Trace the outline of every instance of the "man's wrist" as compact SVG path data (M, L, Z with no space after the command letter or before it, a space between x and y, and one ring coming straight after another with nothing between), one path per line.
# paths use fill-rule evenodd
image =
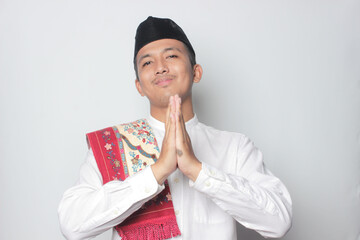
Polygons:
M185 174L188 178L194 182L195 182L202 168L202 163L196 159L192 165Z
M153 172L154 176L157 181L159 185L162 185L170 174L167 173L160 162L157 162L152 165L151 164L151 168Z

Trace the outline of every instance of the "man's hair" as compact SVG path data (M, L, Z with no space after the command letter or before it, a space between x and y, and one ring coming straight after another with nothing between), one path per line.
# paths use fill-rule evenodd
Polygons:
M194 52L190 51L188 47L183 43L186 49L187 54L189 58L192 69L196 64L196 57ZM136 75L136 79L140 81L138 74L137 63L137 56L136 56L133 61L135 73Z

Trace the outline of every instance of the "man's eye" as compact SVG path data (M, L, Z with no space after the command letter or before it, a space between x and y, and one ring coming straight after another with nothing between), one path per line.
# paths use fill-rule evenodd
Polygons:
M146 62L142 65L144 67L150 64L150 61L148 61Z
M171 55L169 56L167 57L169 58L177 58L177 55Z

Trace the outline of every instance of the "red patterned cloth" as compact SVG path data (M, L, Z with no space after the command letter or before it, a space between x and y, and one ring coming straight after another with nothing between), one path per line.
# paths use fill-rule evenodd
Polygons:
M134 122L120 125L93 132L87 134L88 145L92 150L103 179L103 184L113 180L118 180L123 181L129 176L156 162L159 152L156 140L149 124L143 118ZM123 222L115 227L116 230L123 240L143 239L154 240L168 239L177 236L181 234L177 224L168 183L166 181L164 190L154 198L147 202L137 211L130 216Z

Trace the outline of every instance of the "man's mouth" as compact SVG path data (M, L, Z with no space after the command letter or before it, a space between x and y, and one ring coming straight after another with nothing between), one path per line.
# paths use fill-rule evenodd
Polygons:
M160 86L166 86L170 84L173 80L175 78L171 77L161 77L163 78L159 78L155 80L155 85Z

